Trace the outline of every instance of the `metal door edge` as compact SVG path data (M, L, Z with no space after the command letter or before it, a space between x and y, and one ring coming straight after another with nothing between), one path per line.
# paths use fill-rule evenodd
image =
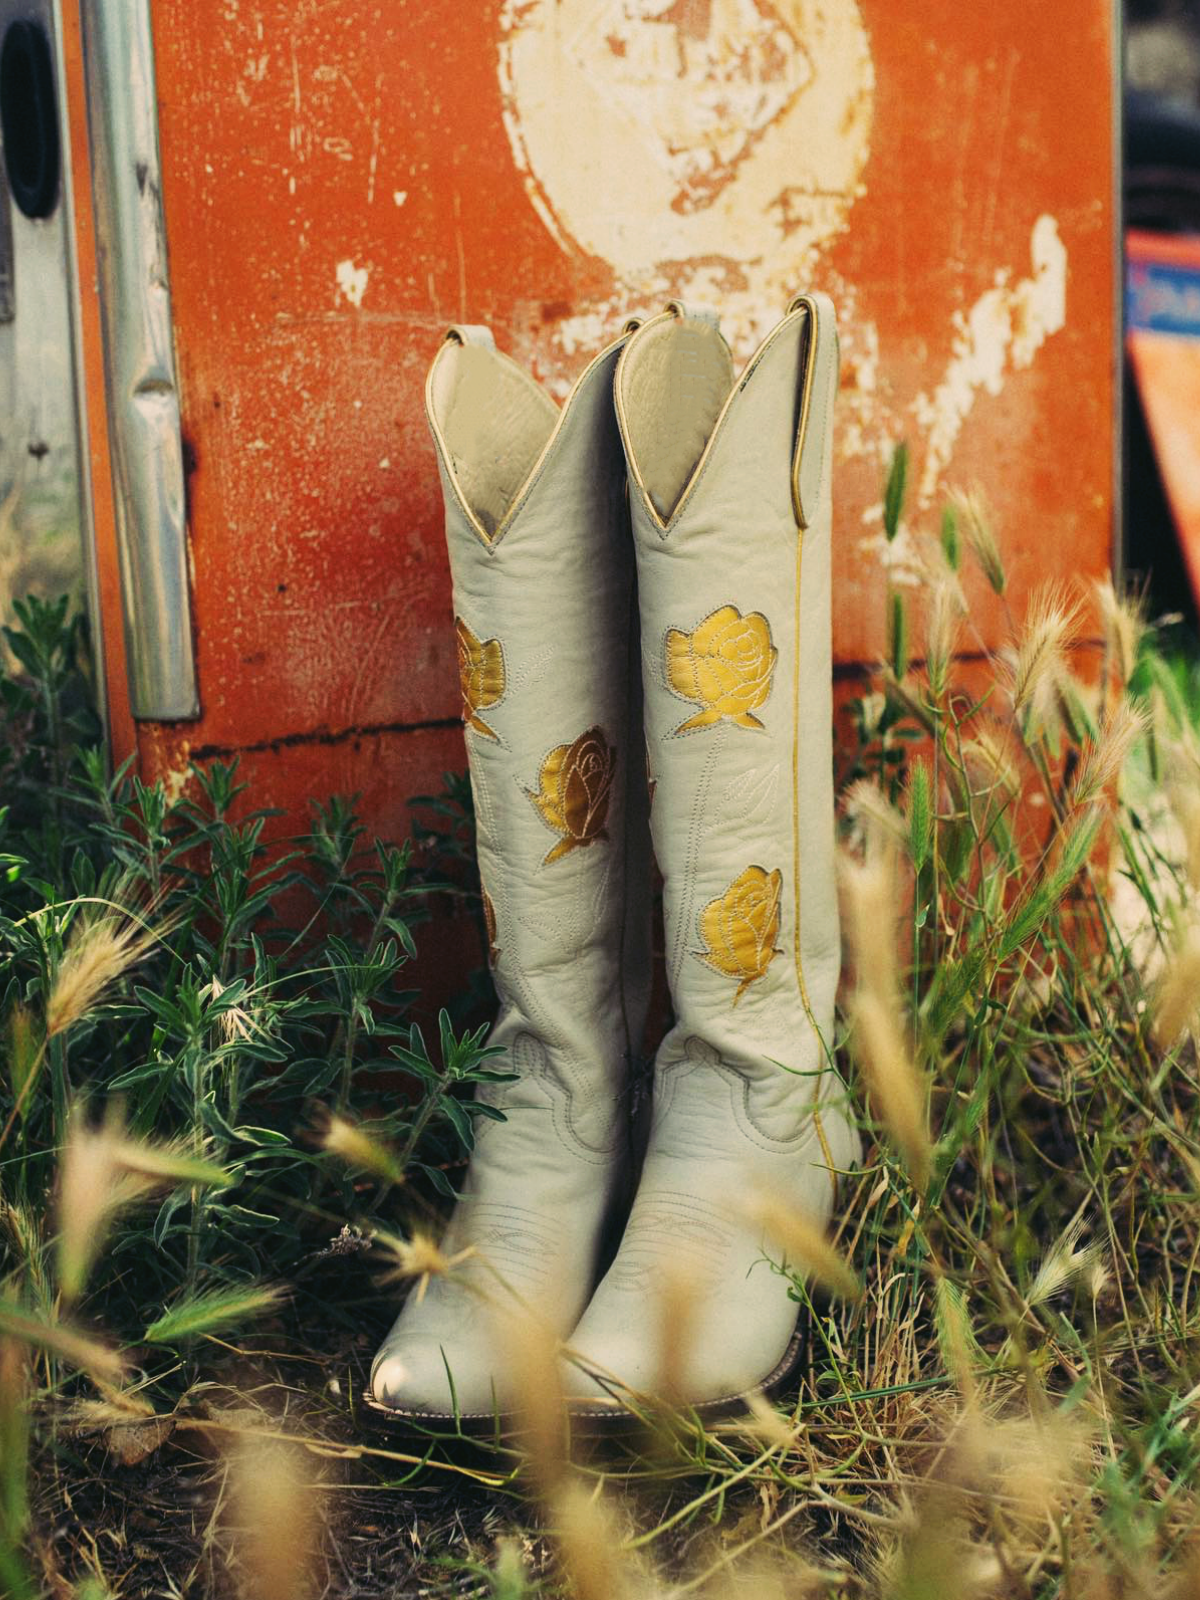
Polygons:
M134 718L169 721L198 717L199 704L191 620L184 478L158 134L150 0L82 0L81 8L111 451L131 706Z

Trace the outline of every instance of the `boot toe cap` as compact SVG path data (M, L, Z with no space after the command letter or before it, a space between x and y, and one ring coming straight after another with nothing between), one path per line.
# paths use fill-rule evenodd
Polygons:
M377 1403L403 1414L442 1416L489 1413L495 1409L493 1373L478 1361L460 1358L440 1345L425 1342L406 1341L383 1347L376 1359L371 1378L371 1394Z

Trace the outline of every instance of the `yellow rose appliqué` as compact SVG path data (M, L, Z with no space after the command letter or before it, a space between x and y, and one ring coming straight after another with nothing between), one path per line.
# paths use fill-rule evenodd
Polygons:
M722 895L705 906L699 918L700 933L706 949L693 952L698 958L723 975L741 980L733 1001L735 1005L750 984L763 977L775 955L781 953L775 946L779 934L782 875L779 870L769 871L752 864L736 878Z
M778 656L766 617L756 611L743 616L734 605L726 605L711 613L689 634L674 628L667 630L665 645L667 679L672 690L683 699L698 704L702 709L673 731L677 735L727 719L748 729L763 729L763 723L752 713L764 704L770 695L774 667Z
M608 743L602 728L597 726L586 731L571 744L558 746L545 757L540 770L538 792L526 791L544 823L561 837L544 858L543 864L552 863L576 848L581 848L608 837L605 827L617 753Z
M480 641L461 617L455 617L456 637L463 704L462 717L464 724L483 736L498 742L498 734L478 715L479 711L497 704L503 699L506 687L505 670L502 646L497 639Z

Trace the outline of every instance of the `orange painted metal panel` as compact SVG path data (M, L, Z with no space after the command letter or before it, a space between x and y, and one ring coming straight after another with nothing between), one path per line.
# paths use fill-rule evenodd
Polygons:
M979 482L996 505L1015 586L1107 570L1111 548L1114 385L1112 14L1105 0L982 7L941 0L903 9L882 0L518 0L464 6L461 0L153 0L164 193L186 446L201 721L140 731L144 767L177 774L191 753L271 749L269 801L299 810L313 791L367 789L371 821L395 832L403 796L429 780L420 734L443 734L457 765L455 662L437 480L421 409L424 370L447 321L483 321L558 394L626 317L674 294L723 309L734 352L744 357L797 288L825 288L841 308L844 358L836 490L836 654L843 665L872 659L883 647L880 474L895 439L913 446L912 524L889 553L898 578L950 482ZM1003 613L977 590L984 632L997 641Z

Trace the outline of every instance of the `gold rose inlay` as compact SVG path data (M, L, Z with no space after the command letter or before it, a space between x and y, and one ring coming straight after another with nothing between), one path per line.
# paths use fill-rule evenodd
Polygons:
M760 730L765 725L752 713L766 702L771 692L773 671L778 656L766 617L754 611L743 616L734 605L724 605L704 619L691 634L672 628L667 631L665 643L667 679L672 690L680 697L702 708L673 731L677 735L727 719L741 727Z
M463 704L462 717L464 724L483 736L498 742L498 734L478 715L479 711L497 704L503 699L506 686L503 652L500 642L495 639L480 641L461 617L456 617L456 637Z
M545 757L540 770L538 792L526 791L546 825L561 836L545 857L543 864L549 864L573 850L608 837L605 827L616 760L616 749L609 746L602 728L597 726L586 731L571 744L558 746Z
M778 950L775 945L779 934L782 875L779 870L769 871L752 864L736 878L722 895L705 906L699 918L700 932L705 948L693 954L722 975L740 980L733 1001L735 1005L750 984L763 977Z

